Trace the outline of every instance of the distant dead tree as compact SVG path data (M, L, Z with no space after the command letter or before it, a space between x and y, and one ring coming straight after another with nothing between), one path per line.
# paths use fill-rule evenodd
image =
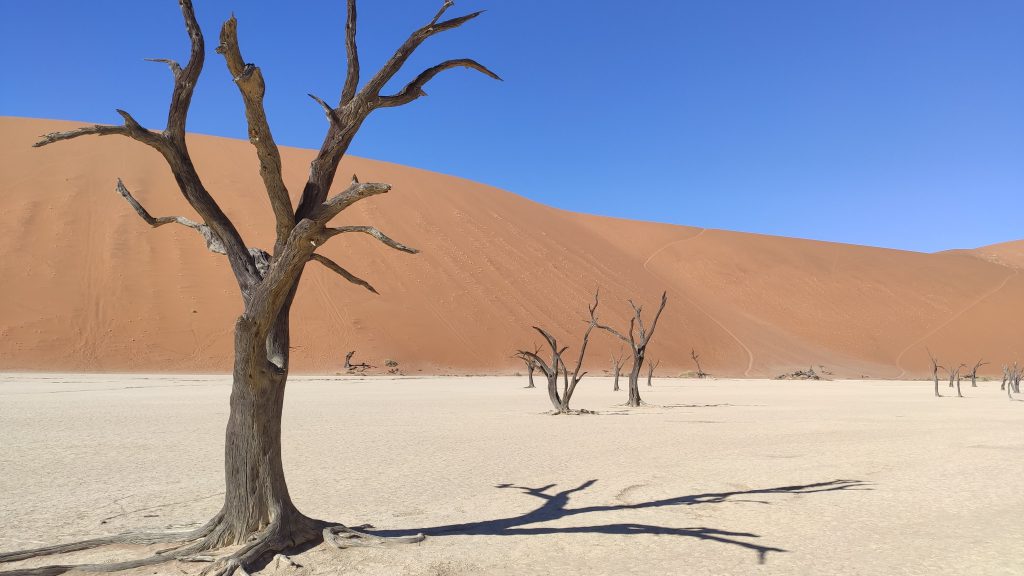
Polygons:
M937 397L941 397L939 390L939 384L938 373L940 369L944 369L938 362L935 356L926 348L927 353L928 353L931 365L932 376L934 383L934 395Z
M648 365L647 386L650 387L652 386L652 377L654 371L660 363L660 360L653 361L649 361Z
M91 572L123 570L201 556L212 559L205 576L227 576L248 571L263 557L319 540L339 548L385 542L384 538L303 515L294 504L286 485L281 446L282 409L290 366L290 312L307 264L315 263L349 282L376 293L371 285L318 251L334 236L364 234L389 247L407 253L417 253L371 226L355 225L336 226L332 223L344 210L365 199L389 192L389 184L360 182L357 178L333 187L341 160L371 113L412 103L425 95L424 86L442 72L462 66L499 80L495 73L471 59L450 59L422 71L392 94L387 91L415 51L428 39L469 22L482 12L444 19L453 0L444 0L436 14L408 36L376 73L361 78L356 39L356 0L347 0L343 43L348 60L343 85L335 105L311 95L324 110L328 122L322 144L312 160L299 194L290 194L285 184L281 156L264 109L265 82L260 68L242 57L238 40L238 22L233 16L223 23L215 52L223 56L228 76L239 91L267 202L275 221L270 251L251 246L202 180L189 151L185 122L208 50L191 0L178 0L191 49L185 66L168 59L155 59L169 67L173 86L164 130L148 130L126 111L117 110L124 122L119 125L94 125L44 135L34 146L38 147L87 136L119 136L143 144L165 160L181 195L199 217L197 222L183 216L153 217L119 180L115 190L151 228L174 223L195 231L210 251L224 256L237 284L240 314L232 323L234 351L232 392L224 442L225 486L222 508L203 526L191 532L168 534L126 534L31 550L0 553L0 563L87 549L108 544L177 542L181 544L144 559L84 568ZM56 575L75 569L71 566L59 565L27 569L33 574ZM97 38L116 45L123 39L101 31ZM334 66L320 66L321 79L330 81ZM423 535L388 540L392 542L419 542ZM231 547L224 555L212 558L205 553ZM139 23L111 23L110 30ZM73 98L84 90L80 86L65 96ZM276 35L262 41L288 42ZM68 67L81 65L71 57Z
M628 301L634 312L627 331L628 336L607 325L597 324L597 327L608 332L621 340L629 346L633 357L633 362L629 377L629 395L627 405L637 407L643 403L640 397L638 382L640 373L644 360L647 347L656 328L658 320L667 303L667 292L663 292L660 305L649 327L646 327L642 319L642 306L637 306L632 300Z
M349 372L355 372L357 371L362 372L372 367L365 362L354 364L351 361L355 353L354 349L353 351L348 352L345 357L344 365L344 369Z
M562 354L566 351L568 347L559 348L556 339L548 332L542 328L536 326L532 327L542 335L550 346L552 355L550 364L534 352L522 350L518 351L519 357L532 359L547 379L549 399L554 409L554 414L562 414L583 413L588 411L583 410L575 411L570 408L570 400L578 384L586 373L581 371L583 362L591 331L597 326L596 310L599 303L599 294L595 293L593 305L588 306L590 318L582 339L579 354L575 368L572 372L571 376L562 358ZM564 386L560 394L558 387L558 378L560 371L564 377Z
M982 366L989 364L989 362L984 361L980 359L972 367L970 372L971 384L972 388L977 386L976 382L977 376L977 370Z
M1013 400L1013 394L1020 394L1020 385L1021 381L1024 376L1024 368L1019 367L1015 361L1012 367L1004 367L1006 381L1005 388L1010 399Z
M517 357L523 360L526 365L528 376L528 385L524 387L528 389L535 388L534 373L537 368L536 362L529 356L524 356L521 352L516 354ZM538 344L534 349L533 354L535 356L539 354L541 348Z
M706 373L702 370L700 362L700 355L696 353L694 349L691 349L691 357L695 363L697 368L697 377L703 379L710 375Z
M613 370L613 391L620 391L619 380L621 371L625 358L624 350L620 348L618 355L613 355L611 358Z
M962 398L961 387L960 388L961 380L961 373L962 369L966 367L966 364L960 364L955 370L951 372L951 386L954 378L955 378L955 383L957 395L958 397Z

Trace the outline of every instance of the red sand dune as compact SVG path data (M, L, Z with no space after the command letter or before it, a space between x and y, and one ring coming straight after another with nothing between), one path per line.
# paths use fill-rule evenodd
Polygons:
M824 365L838 376L889 378L926 375L926 345L945 362L991 361L989 375L1005 362L1024 359L1024 273L1024 241L970 250L928 254L597 217L557 210L475 182L376 161L348 158L340 173L393 184L392 193L362 202L343 214L338 224L371 224L423 252L413 256L390 250L368 237L336 237L321 251L377 286L380 297L347 283L315 264L308 265L293 313L295 371L336 373L347 350L378 366L391 357L406 374L504 372L522 368L512 352L540 341L530 325L545 326L575 349L593 290L602 288L601 319L618 327L627 324L629 296L653 309L663 288L670 299L648 356L663 359L659 374L674 375L691 368L690 349L700 351L707 371L724 376L770 376L811 365ZM0 370L223 372L231 367L231 327L241 305L224 258L208 253L193 231L175 225L150 230L113 189L119 176L154 215L193 215L178 193L166 165L151 149L118 137L88 138L37 149L29 147L41 133L74 127L77 123L0 117L1 240L5 247L0 274ZM203 180L252 245L267 246L273 228L270 209L259 179L255 156L248 142L195 135L189 143ZM286 180L296 197L313 153L308 150L282 149ZM587 369L599 374L620 344L604 333L593 336Z

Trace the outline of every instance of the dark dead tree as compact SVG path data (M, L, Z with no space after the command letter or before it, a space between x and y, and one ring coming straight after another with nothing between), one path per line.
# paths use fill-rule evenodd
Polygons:
M961 391L961 373L962 369L966 367L966 364L960 364L951 374L951 384L955 377L955 384L956 388L957 396L961 398L963 397Z
M660 360L656 360L648 362L647 386L650 387L652 386L652 379L654 371L660 363Z
M934 383L934 395L937 397L941 397L939 389L939 384L938 373L940 369L944 369L938 362L934 355L926 348L927 353L928 353L931 365L932 376Z
M481 12L442 20L452 1L447 0L426 24L412 33L361 89L356 37L356 0L347 0L345 35L347 73L336 107L315 96L310 96L323 107L329 124L321 147L312 163L295 210L282 176L280 153L271 132L263 106L265 84L260 68L241 57L234 16L223 24L216 52L221 54L243 100L250 139L260 162L260 173L275 220L275 240L270 253L249 246L199 177L186 144L186 121L193 93L206 59L204 39L190 0L178 0L192 48L186 66L164 58L174 81L165 130L155 132L140 125L129 113L119 110L124 124L113 126L98 125L44 135L34 146L43 146L84 136L124 136L152 148L165 159L184 198L200 217L198 223L179 216L152 217L119 180L117 190L150 227L176 223L197 231L210 251L225 255L241 295L244 310L234 323L235 360L225 445L225 498L222 508L205 526L188 533L123 535L0 555L0 563L118 543L178 542L177 546L145 559L117 564L84 567L88 571L113 571L195 557L209 550L235 546L228 555L217 558L204 573L216 576L242 572L265 555L322 539L336 548L382 543L383 538L304 516L292 503L285 480L281 454L281 416L289 365L289 313L306 264L314 261L354 284L376 292L370 284L316 250L333 237L344 234L365 234L390 247L409 254L418 252L370 226L332 226L332 221L354 203L390 191L389 184L352 181L334 196L329 195L340 162L361 125L375 110L408 104L425 95L424 86L439 73L455 67L470 68L498 80L498 76L472 59L448 60L423 71L393 95L383 91L423 41L475 19ZM75 567L55 566L28 570L33 574L61 574ZM396 541L416 542L423 536L411 536Z
M613 391L620 391L619 382L622 367L623 367L625 359L625 354L621 347L617 355L613 355L611 359L613 371Z
M643 402L640 398L638 380L645 356L647 347L656 328L658 320L667 303L667 292L663 292L660 305L649 327L646 327L642 319L642 306L637 306L632 300L628 300L634 312L626 335L607 325L597 324L597 327L608 332L621 340L630 347L633 357L633 362L629 377L629 394L627 405L634 407L640 406Z
M977 386L977 372L980 367L990 363L979 359L976 364L972 366L970 373L971 383L972 388Z
M524 361L527 369L528 377L528 385L524 387L528 389L535 388L534 373L538 367L533 358L520 352L515 355L517 357ZM534 347L533 354L534 356L538 355L541 349L539 345Z
M583 362L591 331L597 326L596 311L599 301L599 296L596 292L593 305L588 306L589 316L588 324L583 336L576 365L571 376L562 356L568 347L559 348L557 341L550 333L542 328L536 326L532 327L542 335L549 345L552 354L550 364L540 357L537 353L521 350L518 354L523 357L532 359L547 379L549 399L554 409L554 414L577 414L590 412L585 410L574 411L570 407L571 398L578 384L587 372L581 372ZM558 387L558 377L561 372L564 377L564 387L560 393Z
M1000 390L1005 390L1009 374L1009 368L1005 363L1002 367L1002 380Z
M701 379L705 378L710 375L706 373L702 370L700 362L700 355L696 353L694 349L691 349L691 357L695 363L697 368L697 377Z
M352 361L355 351L354 350L348 352L345 357L343 368L348 372L363 372L371 367L370 365L364 362L354 364Z

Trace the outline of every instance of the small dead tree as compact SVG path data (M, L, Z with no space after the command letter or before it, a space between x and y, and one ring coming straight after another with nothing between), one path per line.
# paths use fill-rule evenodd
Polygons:
M694 349L691 349L691 357L695 363L697 368L697 377L701 379L705 378L710 375L706 373L702 370L700 362L700 355L696 353Z
M620 348L618 355L613 355L611 358L613 370L613 391L617 392L620 390L619 383L621 369L624 363L625 357L624 351Z
M593 305L588 306L590 319L583 336L576 365L571 376L567 367L564 363L562 356L568 347L559 348L556 340L548 331L536 326L532 327L542 335L550 346L552 355L550 365L536 353L523 350L519 351L520 357L532 359L547 379L549 399L554 409L554 414L576 414L589 412L585 410L571 410L570 405L571 398L578 384L587 372L581 372L583 362L591 331L597 326L596 310L599 303L599 294L595 293ZM564 387L560 393L558 387L558 378L560 371L564 377Z
M932 376L934 383L934 395L937 397L941 397L939 389L939 382L938 373L940 369L944 369L938 362L935 356L926 348L927 353L928 353L931 365Z
M979 359L976 364L972 366L970 373L971 383L971 387L977 387L977 372L980 367L990 363Z
M347 372L363 372L372 367L368 364L364 362L356 364L352 363L352 359L355 353L355 350L348 352L345 357L344 368Z
M649 327L645 326L642 317L642 306L637 306L632 300L628 301L634 312L626 335L607 325L597 324L597 327L608 332L628 345L632 351L633 361L629 377L629 394L627 405L634 407L640 406L643 402L640 398L638 380L648 346L656 328L658 320L667 303L667 292L663 292L659 307L653 318Z
M347 0L344 39L348 67L336 106L310 95L324 109L328 124L322 146L313 159L295 208L283 177L281 156L271 132L263 104L266 87L260 68L242 58L236 20L232 15L222 26L216 52L221 55L244 105L250 140L259 161L259 170L275 223L274 240L270 252L249 245L200 178L187 146L186 119L207 53L203 34L190 0L178 0L191 47L186 66L165 58L156 60L168 66L174 82L164 131L145 129L130 113L120 110L122 125L97 125L43 135L37 147L91 135L124 137L149 147L164 158L184 199L199 216L199 222L180 216L153 217L119 180L115 189L151 228L175 223L196 231L211 252L224 255L238 286L242 311L234 323L233 383L225 439L225 495L221 509L206 525L191 532L171 534L127 534L31 550L0 554L0 563L91 548L108 544L178 542L182 544L148 558L109 565L89 565L86 570L99 572L155 565L233 546L227 554L216 558L205 572L208 576L227 576L250 569L261 557L319 540L340 547L384 542L384 538L306 516L294 506L286 484L281 449L282 410L289 370L291 308L306 265L314 261L347 281L376 293L371 285L317 251L324 244L337 235L366 234L389 247L409 254L418 252L369 226L332 226L335 218L358 201L389 192L389 184L360 182L355 177L332 196L331 191L341 161L361 126L374 111L410 104L425 95L424 86L443 71L463 66L499 80L495 73L471 59L451 59L424 70L395 93L385 92L416 50L429 38L476 19L480 12L443 20L453 1L445 0L434 16L411 34L362 86L356 39L356 0ZM75 567L63 565L29 569L32 574L61 574ZM424 538L418 534L389 541L414 543ZM100 34L101 40L118 41L116 35ZM67 65L80 65L72 57Z
M652 379L654 371L660 363L660 360L649 361L648 365L647 386L650 387L652 386Z
M1020 394L1020 385L1021 381L1024 376L1024 368L1019 367L1015 361L1012 367L1006 367L1006 382L1005 386L1009 399L1013 400L1013 394Z
M963 397L961 391L961 373L962 369L966 367L966 364L960 364L951 374L951 383L954 377L955 379L955 384L956 388L957 396L961 398Z
M1009 367L1005 363L1002 367L1002 380L1000 390L1005 390L1007 382L1009 375Z
M528 389L535 388L534 373L538 366L531 356L524 355L521 351L515 355L525 362L528 375L528 385L524 387ZM541 349L540 345L535 345L533 352L534 356L538 355Z

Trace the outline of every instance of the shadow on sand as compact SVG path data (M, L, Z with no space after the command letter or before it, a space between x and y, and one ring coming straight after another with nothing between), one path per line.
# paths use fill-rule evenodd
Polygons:
M836 491L871 490L866 483L856 480L838 480L809 484L726 492L696 494L631 504L593 506L569 508L571 495L585 490L594 485L597 480L589 480L574 488L560 491L552 491L558 485L552 484L536 488L506 484L496 485L500 489L515 489L542 501L538 507L521 515L504 518L403 530L383 530L374 532L382 536L406 536L420 532L432 537L472 535L504 536L583 533L588 534L631 535L647 534L681 536L741 547L756 552L759 563L765 563L767 552L788 552L784 549L757 544L746 539L755 539L761 536L753 533L728 531L705 527L676 528L634 523L616 523L585 526L559 527L534 526L541 523L593 513L737 502L753 502L770 505L769 501L746 498L751 496L789 494L797 495Z

